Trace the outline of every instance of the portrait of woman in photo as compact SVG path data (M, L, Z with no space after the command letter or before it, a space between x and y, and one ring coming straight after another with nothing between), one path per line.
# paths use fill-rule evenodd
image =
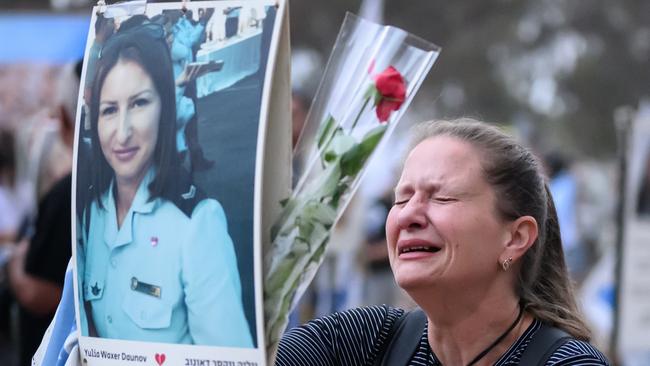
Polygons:
M253 341L242 303L242 291L233 242L228 232L226 216L219 202L206 196L192 181L191 176L181 165L176 146L176 115L175 86L170 53L162 26L146 20L138 24L121 25L118 31L106 40L97 58L90 98L90 147L80 146L79 154L88 154L89 167L77 171L89 184L77 186L77 197L83 200L81 219L77 227L77 263L81 316L81 333L86 336L141 341L233 347L253 347Z

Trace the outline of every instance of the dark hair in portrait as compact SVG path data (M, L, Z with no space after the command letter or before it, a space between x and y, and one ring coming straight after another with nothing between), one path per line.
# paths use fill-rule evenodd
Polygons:
M122 60L135 62L142 67L152 80L161 100L161 109L158 140L154 151L153 162L157 174L149 186L150 200L161 197L177 203L179 194L189 185L189 174L183 172L177 155L175 135L176 111L175 90L170 52L165 41L163 28L158 24L146 22L139 24L129 24L109 38L101 51L97 64L97 72L91 95L90 108L92 146L91 151L92 161L95 161L91 178L92 188L91 197L101 206L101 196L108 188L115 174L104 157L99 141L98 123L101 89L108 74L117 63Z

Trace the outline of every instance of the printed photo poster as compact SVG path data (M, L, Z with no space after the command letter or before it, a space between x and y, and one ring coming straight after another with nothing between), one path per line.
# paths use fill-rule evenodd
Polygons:
M264 328L261 275L262 232L272 218L262 202L278 202L289 186L289 164L274 182L263 185L270 146L286 146L286 154L276 147L275 155L290 157L290 119L282 118L289 112L288 41L285 1L270 0L157 3L134 2L94 8L86 50L79 101L73 179L75 290L81 362L85 365L265 365ZM282 120L268 128L273 118Z
M642 104L632 124L632 129L629 135L627 185L626 189L624 239L622 266L623 270L621 287L620 330L619 348L622 353L642 351L650 351L650 338L647 333L650 328L650 105Z

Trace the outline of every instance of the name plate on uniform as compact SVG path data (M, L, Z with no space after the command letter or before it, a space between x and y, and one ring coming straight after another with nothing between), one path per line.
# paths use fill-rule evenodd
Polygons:
M161 287L153 285L139 281L137 278L133 277L131 280L131 289L134 291L159 298L161 297Z

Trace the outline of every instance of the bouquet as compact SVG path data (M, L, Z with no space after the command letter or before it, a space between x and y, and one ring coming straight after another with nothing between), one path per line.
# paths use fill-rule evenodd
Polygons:
M305 128L294 153L294 165L298 165L298 182L290 197L282 202L283 210L271 231L271 244L265 249L264 302L267 347L272 358L278 342L287 324L289 314L313 277L327 247L330 231L343 211L357 187L369 159L392 132L439 53L439 48L397 28L377 25L348 14L342 26L320 86L306 120Z

